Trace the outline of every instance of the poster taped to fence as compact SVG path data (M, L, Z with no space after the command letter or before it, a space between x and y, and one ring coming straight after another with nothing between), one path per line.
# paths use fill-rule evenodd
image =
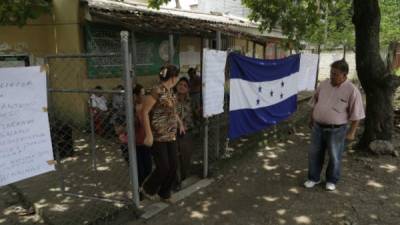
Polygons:
M208 49L204 49L203 54L203 69L202 67L203 75L203 87L202 91L203 95L203 116L208 117L222 113L223 113L224 97L225 72L225 68L227 53L226 51L221 51Z
M5 68L0 68L0 171L0 186L6 185L12 183L54 170L54 165L49 164L48 161L53 159L52 147L47 109L47 97L46 78L45 71L42 71L38 65L33 67Z

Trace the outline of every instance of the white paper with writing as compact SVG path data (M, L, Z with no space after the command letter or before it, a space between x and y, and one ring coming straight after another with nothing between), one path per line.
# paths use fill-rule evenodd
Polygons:
M224 96L225 67L226 62L227 52L208 49L204 49L203 54L203 65L202 70L203 72L202 77L203 87L202 91L203 97L203 117L209 117L223 112Z
M47 109L47 101L46 78L45 72L41 72L38 65L33 67L5 68L0 68L0 186L6 185L50 171L54 170L54 166L47 163L48 160L53 160L52 148Z

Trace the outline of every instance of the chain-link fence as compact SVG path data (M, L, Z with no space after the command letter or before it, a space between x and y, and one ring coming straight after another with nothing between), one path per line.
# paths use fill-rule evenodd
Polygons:
M99 54L61 55L50 56L45 59L48 66L48 109L54 157L57 161L56 172L48 173L28 179L0 188L1 201L0 206L2 213L0 224L51 224L64 225L87 224L110 224L116 216L123 211L136 209L138 200L137 185L137 171L132 170L132 164L137 160L129 151L128 130L127 121L132 121L133 112L130 117L127 112L132 112L132 83L127 69L129 65L127 59L128 47L126 38L122 53ZM131 111L127 110L131 106Z
M48 68L48 90L49 115L54 157L57 161L56 172L41 175L0 188L0 207L2 211L0 225L32 224L61 225L90 224L118 224L115 220L122 213L135 211L139 204L137 159L134 153L133 127L134 121L132 89L133 87L128 54L128 40L126 36L121 42L122 53L62 55L47 56L46 61ZM260 137L250 138L249 142L238 140L228 144L227 133L229 123L228 96L227 94L223 114L200 120L195 122L195 127L191 132L193 139L193 147L192 176L203 177L212 174L213 167L218 160L228 158L246 142L249 147L258 143ZM291 127L289 122L285 127L290 133ZM269 136L277 129L273 128Z
M48 173L8 185L0 188L2 217L0 219L0 225L32 224L61 225L84 224L116 224L115 219L122 213L130 212L130 217L134 218L133 213L139 207L138 176L136 157L133 153L134 143L133 126L134 122L133 103L133 88L130 59L128 55L128 37L121 41L121 53L93 54L55 55L46 57L48 83L48 109L54 158L57 163L55 172ZM191 131L193 137L193 159L191 176L202 177L209 168L203 169L208 159L212 162L219 158L218 154L216 137L213 133L217 128L213 126L218 117L214 117L209 119L209 133L211 137L205 148L205 119L196 122L196 128ZM209 158L204 158L204 152L209 150Z

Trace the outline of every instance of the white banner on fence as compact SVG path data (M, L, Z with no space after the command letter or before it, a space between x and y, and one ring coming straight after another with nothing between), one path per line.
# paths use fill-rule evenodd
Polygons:
M209 117L218 114L223 113L224 95L225 68L227 53L226 51L221 51L208 49L204 49L203 54L202 79L203 83L203 87L202 91L203 97L203 117Z
M300 57L300 66L299 71L294 75L298 76L297 81L298 79L298 91L311 91L315 90L315 84L317 76L318 60L318 56L319 55L315 54L302 53Z
M0 186L6 185L15 182L54 170L52 149L47 108L47 100L46 77L45 72L42 72L39 66L33 67L7 68L0 68Z

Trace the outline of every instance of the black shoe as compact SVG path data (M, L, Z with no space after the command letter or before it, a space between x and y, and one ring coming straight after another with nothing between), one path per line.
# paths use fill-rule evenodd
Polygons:
M149 194L142 188L140 191L141 195L145 198L151 200L156 200L156 196L155 195L151 195Z
M160 197L160 200L165 203L169 204L173 204L172 198L170 197L166 198Z
M179 184L177 184L171 189L175 192L179 192L178 191L182 190L182 186L180 182Z

